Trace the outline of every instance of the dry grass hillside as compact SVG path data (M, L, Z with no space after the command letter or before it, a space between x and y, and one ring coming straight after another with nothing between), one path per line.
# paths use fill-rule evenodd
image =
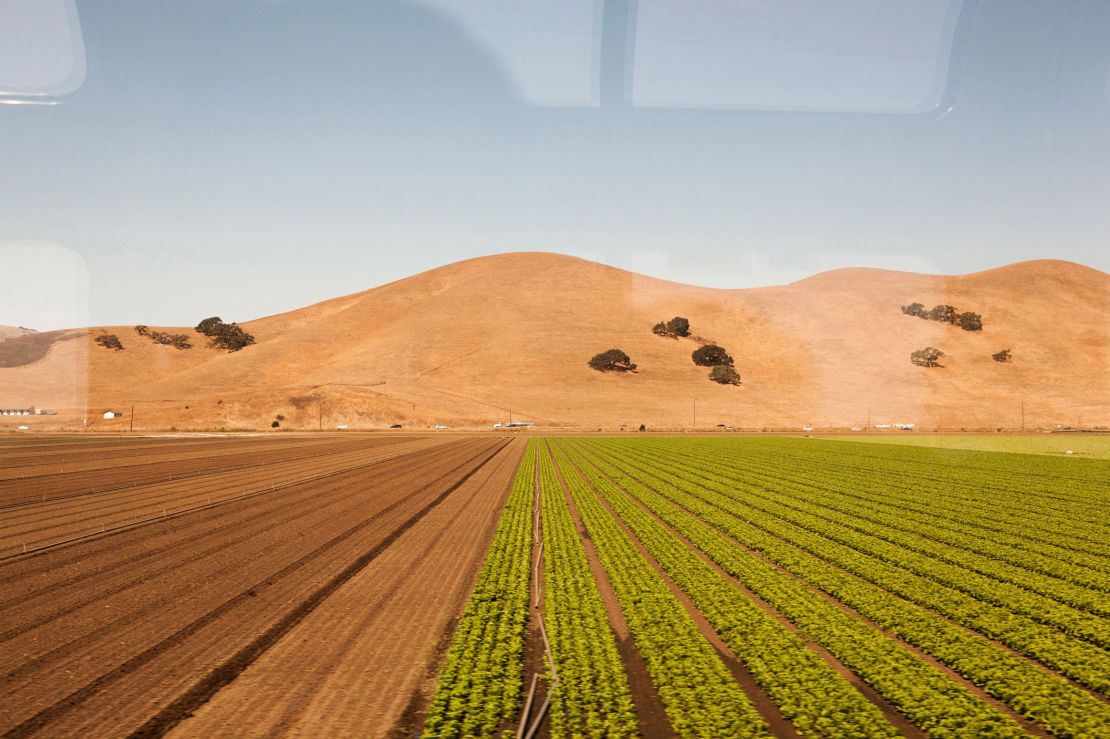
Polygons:
M101 421L102 410L136 408L136 428L266 428L281 413L283 428L414 426L483 426L512 416L551 425L681 427L696 424L753 427L848 426L875 423L907 422L952 428L1017 427L1024 399L1026 427L1110 424L1110 275L1072 263L1038 260L964 276L945 277L867 269L836 270L785 286L738 290L703 289L654 279L567 256L541 253L515 253L463 261L360 293L244 324L258 343L234 354L212 348L190 328L163 329L190 334L194 348L183 350L151 343L126 326L56 332L45 356L30 363L5 367L0 343L0 406L33 405L60 409L37 424L80 425L87 406L97 428L125 428L131 420ZM655 337L650 326L678 314L690 318L692 334L728 348L744 380L740 387L715 385L690 358L699 340ZM945 303L982 314L984 327L978 333L901 314L900 305ZM601 374L585 365L593 353L619 346L639 365L635 374ZM909 363L910 351L930 345L943 349L942 367L927 369ZM96 335L117 333L125 348L116 352L95 344ZM995 363L990 355L1006 347L1013 351L1012 363Z

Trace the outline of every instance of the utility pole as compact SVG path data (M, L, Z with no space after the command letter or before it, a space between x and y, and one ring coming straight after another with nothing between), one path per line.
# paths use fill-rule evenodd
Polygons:
M133 403L131 406L130 421L130 431L133 432L134 428L134 409L135 407Z

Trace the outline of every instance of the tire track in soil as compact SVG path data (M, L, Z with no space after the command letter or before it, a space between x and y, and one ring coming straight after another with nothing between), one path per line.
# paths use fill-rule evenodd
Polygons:
M277 573L255 584L206 614L128 660L117 668L93 680L82 688L22 723L13 730L15 736L25 735L55 719L117 680L170 649L229 611L253 598L256 590L271 586L292 574L323 553L368 526L418 493L418 491L409 493L375 514L371 518L331 539L308 554L289 564ZM478 443L478 448L489 446ZM431 487L429 482L423 489Z
M0 548L0 560L23 556L44 549L70 545L78 541L207 509L257 495L274 494L277 490L310 483L372 466L391 459L390 453L403 455L426 445L413 447L386 447L376 453L385 455L366 462L366 450L357 450L314 458L308 465L302 460L265 466L270 477L260 477L251 469L206 474L199 479L156 483L98 495L94 501L58 499L32 505L54 510L27 510L21 516L26 519L22 526L6 526L4 536L10 542L22 541L32 547L20 554L16 543ZM27 539L39 533L40 539ZM213 495L212 489L225 491ZM147 511L146 517L141 517L141 511ZM44 537L41 532L54 532Z
M428 642L428 614L442 592L458 591L438 611L461 611L467 600L519 462L519 448L512 442L498 450L496 459L408 533L384 557L346 585L335 597L288 635L248 671L177 728L182 737L235 732L242 736L302 735L307 728L318 734L375 734L397 722L383 717L401 698L402 685L426 681L425 673L439 665L434 654L445 633ZM287 674L299 675L299 683L284 694L279 705L267 699L287 681ZM374 690L366 691L366 664L381 664L374 672ZM343 641L343 648L318 643L324 634ZM411 692L410 704L422 697L419 684ZM460 558L471 559L460 571L457 566ZM478 525L470 520L477 515L484 520Z
M157 614L162 608L171 608L181 593L194 587L192 582L182 582L159 594L153 601L149 601L137 608L125 609L123 615L107 621L97 622L94 613L91 632L89 627L79 622L76 629L73 625L46 622L42 628L56 627L70 640L56 645L58 635L38 634L33 643L41 647L55 645L49 651L33 656L26 651L19 655L25 662L5 673L5 680L10 682L24 674L32 674L38 666L44 667L69 655L80 656L82 647L96 644L98 640L120 633L133 624L139 624L152 613ZM364 523L373 523L430 486L426 485L371 515ZM265 553L256 549L248 551L248 558L236 564L240 569L246 570L254 559L262 557ZM34 612L22 612L20 616L37 624L42 622ZM146 581L138 584L149 588L158 588L158 583ZM344 489L341 484L332 491L342 498ZM303 508L292 519L303 518L306 512ZM271 587L278 578L269 578L265 582ZM253 597L258 585L246 591ZM213 563L214 567L227 566L227 563ZM253 532L247 539L257 538L257 532ZM457 470L465 467L465 463L453 468ZM11 645L19 649L21 644ZM8 659L16 657L13 652ZM443 474L452 474L454 469Z
M9 575L0 574L0 587L4 587L13 600L21 601L31 593L13 590L12 588L46 575L52 576L60 570L76 565L85 565L96 561L95 556L106 550L116 556L124 547L141 548L147 544L144 540L135 538L128 542L121 543L117 540L126 537L130 530L108 531L104 536L82 540L80 551L54 547L28 554L26 558L13 558L7 562L18 561L25 565ZM372 461L366 468L377 464L385 465L441 446L415 446L401 450L400 454L386 456ZM257 506L258 499L237 498L224 503L228 512L242 511L245 506ZM289 486L274 493L273 501L282 500L302 492ZM342 473L360 472L359 468L344 468L336 471ZM185 520L186 526L197 525L196 516ZM163 551L144 549L142 557ZM173 529L173 535L186 531L185 527ZM189 513L207 514L206 508ZM116 568L121 564L131 564L127 561L111 565ZM53 582L47 587L57 587L59 583ZM1 569L8 563L0 562ZM312 481L301 481L302 484Z
M18 605L21 609L20 616L23 622L0 633L0 644L97 602L135 587L142 587L161 574L171 572L184 563L194 563L226 551L235 545L274 530L290 522L321 510L333 504L344 495L345 488L353 480L342 478L330 480L327 487L313 489L312 505L297 508L282 504L303 494L303 489L289 490L282 498L268 499L240 512L241 517L231 517L222 525L212 527L205 521L194 522L201 532L194 536L187 530L175 530L173 534L183 531L186 536L175 536L166 544L125 559L113 561L93 572L82 572L29 593L19 594L0 604L0 610ZM66 603L68 590L101 573L109 569L109 580L94 579L96 590L84 595L79 589L74 595L78 600ZM379 477L388 480L394 469L375 470L376 476L356 481L362 484L374 483ZM207 548L198 552L183 548L182 542L195 547L202 539L216 542ZM36 600L48 600L48 612L35 611ZM397 462L396 467L409 461L403 457L386 459L381 462ZM135 571L135 565L145 560L149 567ZM247 528L267 519L271 521L259 528ZM166 554L176 555L163 563L160 556ZM57 568L48 564L47 569L54 572ZM228 533L233 535L229 538L221 538ZM164 601L172 597L170 592Z
M171 728L186 718L207 701L221 688L231 682L298 623L319 606L324 600L361 571L407 531L415 525L496 456L510 442L504 442L475 467L394 529L380 542L341 571L248 645L218 667L192 689L176 700L130 735L134 738L163 736Z

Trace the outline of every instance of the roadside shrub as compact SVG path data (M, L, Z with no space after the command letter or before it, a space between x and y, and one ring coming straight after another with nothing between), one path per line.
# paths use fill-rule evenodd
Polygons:
M96 343L107 349L117 350L115 351L123 350L123 346L117 335L113 334L107 334L96 337Z
M714 366L709 375L709 379L720 384L741 385L741 376L732 366L724 365Z
M603 372L614 371L625 372L635 370L637 365L631 362L630 357L625 353L619 349L612 349L599 353L589 360L588 365L595 370Z
M646 427L645 424L640 424L638 431L642 432L646 431Z
M698 348L692 354L692 358L695 364L702 366L733 366L733 360L731 356L727 353L725 349L714 344L708 344Z
M942 351L934 347L928 347L911 352L910 360L912 364L925 367L940 367L939 360L944 354Z
M1009 363L1012 359L1011 350L1007 348L996 353L992 354L992 359L997 362L1002 363Z

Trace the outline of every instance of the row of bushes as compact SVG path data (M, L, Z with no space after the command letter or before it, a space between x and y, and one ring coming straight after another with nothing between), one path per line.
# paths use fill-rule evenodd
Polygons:
M143 325L138 325L134 327L137 334L144 337L150 338L152 342L163 345L168 345L181 350L191 348L191 344L187 335L181 334L170 334L162 331L152 330L147 326Z
M203 320L195 327L196 331L210 338L210 346L231 351L237 351L256 342L255 337L245 331L236 323L225 323L218 317L212 317ZM145 325L135 325L135 331L140 336L145 337L158 344L172 346L178 349L188 349L192 347L189 337L184 334L172 334L152 329ZM103 334L95 338L96 343L107 349L119 351L125 348L116 334Z
M939 362L940 358L944 356L944 352L935 347L930 346L911 352L910 361L914 365L926 367L938 367L942 366ZM992 354L992 359L997 362L1002 363L1009 363L1012 359L1012 354L1010 349L1004 349L996 353Z
M906 306L902 306L901 310L904 314L928 320L948 323L969 331L978 331L982 329L981 315L973 312L959 312L955 306L944 304L938 304L930 310L926 310L923 304L916 302Z

